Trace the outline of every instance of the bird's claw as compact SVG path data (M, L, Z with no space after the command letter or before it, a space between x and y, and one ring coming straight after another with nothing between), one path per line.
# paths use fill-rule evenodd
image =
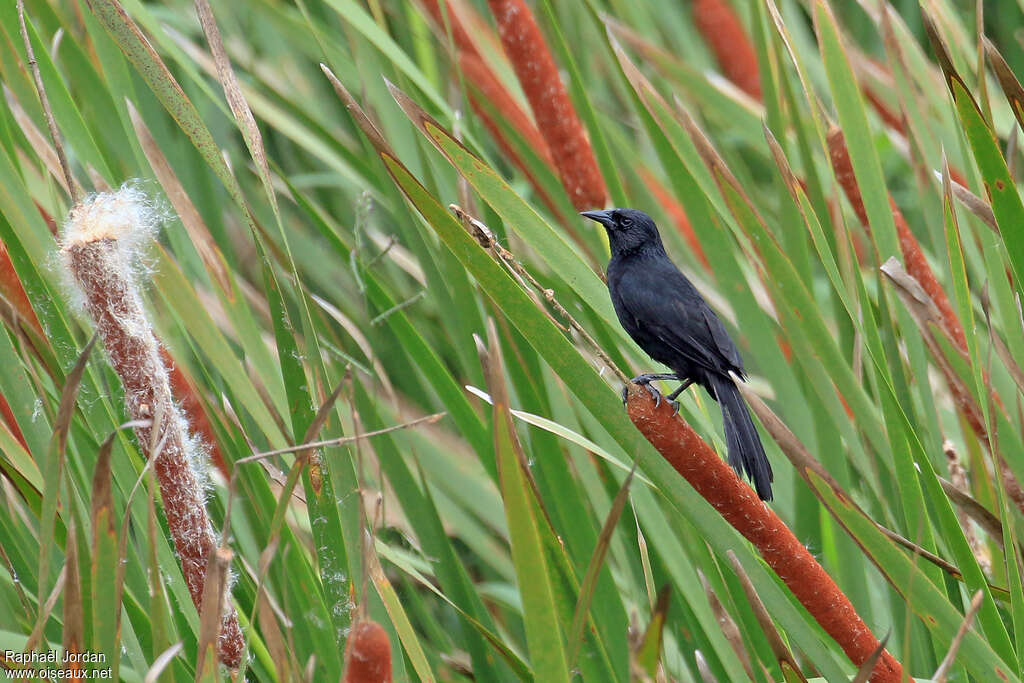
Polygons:
M662 400L662 396L660 392L655 388L649 384L644 385L654 400L656 404L655 408L657 409L659 407Z
M672 408L672 412L673 416L678 415L680 410L680 402L677 400L670 400L669 404Z
M649 393L656 403L656 408L660 407L662 396L660 392L650 384L652 380L646 376L642 375L632 379L631 383L646 388ZM625 404L627 400L628 392L628 387L624 387L622 392L623 402Z

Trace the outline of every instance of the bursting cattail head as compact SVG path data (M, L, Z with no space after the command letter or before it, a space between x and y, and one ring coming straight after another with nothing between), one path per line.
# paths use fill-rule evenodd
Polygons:
M142 191L137 184L127 183L115 191L94 194L72 208L64 227L62 245L65 250L73 243L83 243L106 239L117 240L119 253L131 264L136 264L144 246L154 239L166 217L165 211Z
M106 244L102 251L107 272L115 273L127 283L138 284L150 270L145 258L146 250L156 237L166 218L166 211L156 202L147 196L137 184L127 183L116 191L99 193L90 196L72 208L63 227L60 243L60 255L66 272L72 275L70 283L74 304L83 306L83 284L75 275L73 256L77 247L101 241Z
M152 460L168 526L182 569L182 574L196 608L201 612L208 559L219 544L205 506L205 474L201 465L206 461L198 440L189 434L189 424L172 394L168 371L140 293L146 272L144 254L163 221L164 214L137 186L127 185L115 192L97 194L79 203L70 211L61 242L60 257L73 282L73 298L91 318L102 340L111 366L121 380L128 415L139 422L135 429L141 451ZM226 599L218 638L220 662L231 668L238 668L245 643L233 605Z

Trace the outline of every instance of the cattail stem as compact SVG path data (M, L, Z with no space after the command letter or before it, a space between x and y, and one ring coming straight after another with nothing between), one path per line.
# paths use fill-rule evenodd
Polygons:
M1 240L0 243L0 297L4 298L25 324L31 327L39 336L44 336L43 329L36 315L22 283L15 269L6 246Z
M523 0L489 0L489 4L496 21L504 50L514 68L521 86L528 100L538 127L546 142L573 206L580 210L604 206L607 200L607 190L593 151L582 124L560 77L558 69L532 12Z
M461 51L459 55L459 66L469 85L468 100L474 111L509 161L519 168L548 208L564 222L564 217L547 188L540 183L533 171L503 131L495 116L501 116L524 140L548 166L554 168L554 163L546 142L527 114L520 106L486 63L475 52Z
M647 391L629 383L627 409L631 419L639 430L673 467L738 531L755 546L766 562L828 634L836 641L855 665L860 666L872 656L879 642L832 579L787 526L685 422L677 417L665 400L658 407ZM902 676L902 666L885 651L875 666L871 679L875 683L900 683Z
M141 449L149 457L155 457L154 465L168 525L190 595L197 608L201 607L207 560L218 543L205 506L203 487L194 466L200 457L197 442L189 437L186 420L173 401L167 368L143 305L135 268L141 241L151 236L155 220L141 193L127 187L116 193L98 195L74 207L70 213L61 254L83 297L85 307L103 341L112 367L123 383L127 411L133 420L148 421L135 429ZM238 668L244 643L235 609L226 601L218 644L220 660L230 668ZM153 444L164 444L157 454L153 454Z

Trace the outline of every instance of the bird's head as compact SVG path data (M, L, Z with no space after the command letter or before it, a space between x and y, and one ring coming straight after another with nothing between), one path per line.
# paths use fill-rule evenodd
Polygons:
M579 214L601 224L607 231L612 255L623 254L646 249L664 249L656 225L651 217L641 210L626 208L616 208L602 211L585 211Z

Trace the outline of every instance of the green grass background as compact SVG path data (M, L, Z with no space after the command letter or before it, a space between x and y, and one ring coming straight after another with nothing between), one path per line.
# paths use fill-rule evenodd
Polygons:
M619 404L620 384L584 341L475 242L446 208L453 201L477 216L629 376L652 367L617 325L602 281L606 245L596 226L576 217L554 174L520 143L565 218L554 215L500 150L471 108L449 44L415 3L398 0L215 3L214 14L260 139L233 118L194 8L188 2L122 2L134 32L110 0L34 2L26 2L27 27L73 172L88 192L135 181L162 202L171 182L155 173L144 127L199 215L187 231L175 212L149 254L154 270L145 296L157 333L196 385L227 462L303 442L320 406L348 375L316 436L325 439L376 430L444 410L441 421L319 451L325 476L319 497L292 455L237 467L230 523L235 602L248 638L248 680L338 680L356 603L391 633L395 680L541 681L702 680L701 666L720 682L749 678L734 648L746 650L757 682L785 677L725 552L733 550L806 676L848 681L856 670L747 544L636 433ZM1022 513L1006 498L991 451L1024 476L1021 392L1024 338L1019 302L1024 211L1017 189L1019 115L980 53L974 4L937 0L926 2L966 88L950 95L914 2L897 2L882 23L876 2L734 1L757 49L765 102L752 102L726 83L694 25L689 3L539 2L533 5L599 156L615 204L644 208L658 220L670 252L720 312L746 360L753 387L840 484L848 499L805 484L767 433L764 441L776 473L774 507L848 595L866 622L914 677L929 678L944 658L974 591L985 598L951 671L956 680L1018 680L1024 664L1024 596L1016 542ZM0 342L0 386L28 447L0 424L0 649L57 648L71 633L118 665L117 677L141 682L157 663L160 680L192 680L198 669L199 617L187 594L149 473L132 495L146 463L125 423L120 384L98 346L88 358L60 452L58 403L93 328L68 301L49 220L60 226L68 211L11 1L0 7L0 235L46 334L34 339L6 315ZM899 251L885 191L898 203L967 330L969 354L961 358L935 326L936 351L878 266ZM938 478L950 478L942 443L948 438L969 473L970 495L997 517L1002 536L983 533L973 549ZM859 225L831 172L824 140L829 119L843 126L872 226L870 237ZM1014 69L1024 68L1018 33L1021 3L985 7L984 29ZM991 204L998 231L946 195L935 175L944 159L965 174L972 192ZM701 265L644 179L651 174L684 206L711 266ZM956 409L938 360L948 364L985 416L994 445L981 442ZM724 448L716 404L690 390L681 414L720 451ZM465 3L486 21L473 31L507 86L521 97L482 2ZM110 436L111 526L94 511L94 477L103 442ZM321 72L328 65L382 133L376 149ZM702 159L681 113L694 118L736 181L723 185ZM660 655L639 657L658 592L670 590ZM907 117L908 139L893 133L865 102L862 85ZM804 186L791 196L765 137L766 126ZM956 567L950 573L883 536L873 520ZM229 504L227 484L215 476L208 503L218 528ZM389 90L388 81L436 121L420 130ZM726 635L709 592L737 627ZM635 460L640 464L625 497L615 500ZM474 338L487 348L487 371Z

